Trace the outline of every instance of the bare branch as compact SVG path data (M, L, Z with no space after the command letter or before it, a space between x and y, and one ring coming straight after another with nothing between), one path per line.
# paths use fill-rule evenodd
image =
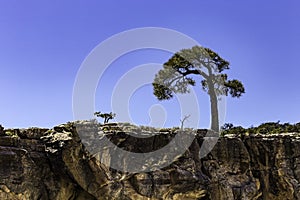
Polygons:
M185 115L183 119L180 120L181 124L181 130L183 130L183 128L184 122L192 115Z

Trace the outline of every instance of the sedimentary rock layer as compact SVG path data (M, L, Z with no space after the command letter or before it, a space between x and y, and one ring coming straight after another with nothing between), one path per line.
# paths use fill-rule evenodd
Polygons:
M76 125L72 123L65 124L49 129L32 128L26 129L10 129L4 130L0 128L0 199L52 199L62 200L67 199L154 199L274 199L300 199L299 187L300 173L300 134L285 134L264 136L260 135L243 137L220 137L212 151L205 157L199 159L199 151L204 139L205 131L198 131L193 142L183 155L179 157L169 166L149 172L131 173L119 171L108 167L107 163L114 162L124 163L126 159L111 160L112 148L108 148L95 153L88 150L82 141L94 141L96 146L98 141L106 137L112 142L125 150L138 153L149 152L159 149L170 142L176 133L176 130L166 130L159 132L148 138L140 138L132 136L137 131L142 131L145 135L150 132L136 129L120 128L115 124L110 126L97 125L85 128L91 122L81 122ZM79 137L78 131L86 130L86 135ZM107 160L105 165L101 161Z

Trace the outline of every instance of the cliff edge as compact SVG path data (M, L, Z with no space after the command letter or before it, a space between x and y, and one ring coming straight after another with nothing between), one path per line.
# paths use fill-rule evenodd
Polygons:
M35 128L23 129L4 129L0 126L0 199L19 200L23 199L42 200L52 199L56 200L75 199L119 199L124 200L137 199L148 200L168 199L172 200L189 199L300 199L300 134L255 135L242 138L231 136L220 137L217 143L211 152L203 158L199 159L199 152L203 139L203 130L198 132L192 144L186 152L167 167L150 172L140 173L127 173L110 168L102 164L100 160L109 160L112 149L93 155L84 146L78 134L79 127L70 122L50 129ZM137 138L126 134L126 129L118 129L116 124L106 125L100 125L85 136L97 141L105 136L121 148L136 152L148 152L168 144L177 130L166 130L147 139ZM80 122L82 126L90 122ZM115 162L125 161L121 158ZM130 129L131 134L135 129Z

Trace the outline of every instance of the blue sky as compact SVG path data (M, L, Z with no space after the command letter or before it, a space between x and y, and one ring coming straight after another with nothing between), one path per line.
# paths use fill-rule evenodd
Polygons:
M72 103L72 93L76 76L81 64L89 53L100 43L113 35L130 29L144 27L160 27L172 29L183 33L197 40L201 45L211 48L231 63L231 68L228 72L231 78L236 78L242 81L246 89L246 94L239 99L227 98L227 109L225 121L244 126L258 125L268 121L278 121L294 123L300 121L300 80L299 76L300 72L300 14L299 10L300 4L298 0L274 1L260 1L256 0L248 1L204 1L194 0L188 1L160 0L142 1L134 0L126 1L8 1L0 0L0 123L6 127L28 127L32 126L49 127L73 120ZM121 75L120 66L126 64L125 71L140 64L152 62L164 62L171 56L165 52L150 50L145 50L123 56L112 64L98 86L95 105L98 110L110 111L110 100L109 93L113 85ZM132 116L139 124L147 124L149 120L147 111L153 103L158 103L152 95L150 86L145 86L137 91L130 101L130 108L132 112ZM209 106L207 95L197 88L202 103L204 116L209 113L204 109ZM169 117L167 126L179 125L178 111L174 111ZM176 102L161 102L171 112ZM204 126L209 122L209 116L204 121Z

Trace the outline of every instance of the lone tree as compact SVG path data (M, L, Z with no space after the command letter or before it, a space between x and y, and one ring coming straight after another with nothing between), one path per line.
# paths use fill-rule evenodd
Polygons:
M105 118L104 119L104 125L106 122L107 124L109 120L114 118L116 115L117 114L110 112L111 113L106 113L96 112L93 114L97 117Z
M217 53L208 48L197 46L195 46L190 49L184 49L176 53L164 64L162 69L156 74L153 84L154 95L160 100L172 99L174 93L186 93L190 92L188 85L195 86L196 83L194 79L198 75L202 77L201 82L202 89L209 94L211 109L211 129L215 131L219 131L218 101L218 97L229 94L233 97L240 97L245 91L243 84L239 81L234 79L232 80L227 80L227 74L222 72L229 69L229 62L220 57Z

